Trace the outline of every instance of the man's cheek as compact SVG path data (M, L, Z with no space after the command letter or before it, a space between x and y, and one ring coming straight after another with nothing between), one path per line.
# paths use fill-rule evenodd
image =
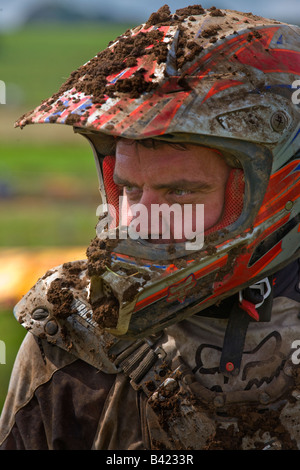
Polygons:
M222 215L223 209L223 204L224 203L219 200L217 200L217 201L204 204L204 229L207 230L217 224L217 223L220 219Z

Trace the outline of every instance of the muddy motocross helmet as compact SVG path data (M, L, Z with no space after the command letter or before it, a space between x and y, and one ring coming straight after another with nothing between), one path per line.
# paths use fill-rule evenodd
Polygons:
M100 188L104 211L100 218L100 231L87 250L90 280L90 303L95 313L99 304L107 302L111 309L116 308L115 320L99 325L106 331L121 338L139 338L161 330L194 314L199 314L233 296L239 296L239 302L254 320L259 320L259 304L246 301L242 294L251 286L267 281L270 276L299 256L300 240L300 131L300 112L294 85L300 74L300 27L230 10L208 9L195 5L171 13L166 5L152 15L146 23L127 32L73 73L57 93L18 121L17 126L23 127L30 123L54 123L70 125L89 140L93 149L99 174ZM203 246L187 251L185 243L165 244L149 243L143 239L104 238L112 228L104 225L105 207L114 207L118 215L120 190L113 182L116 142L119 137L137 140L152 139L171 143L196 144L218 150L231 167L222 217L215 226L205 233Z

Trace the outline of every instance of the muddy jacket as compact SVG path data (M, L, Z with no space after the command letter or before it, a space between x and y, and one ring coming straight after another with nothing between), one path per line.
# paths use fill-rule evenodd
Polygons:
M276 284L270 321L250 322L246 328L239 368L231 374L229 366L224 372L220 366L224 352L224 340L229 323L228 318L198 315L166 329L154 345L143 341L119 356L117 372L109 372L105 366L99 367L85 355L83 360L69 338L69 350L49 341L46 335L28 333L18 353L1 419L0 434L0 449L136 449L300 449L300 361L300 303L298 261L277 275L274 282ZM148 364L138 381L135 372L143 364Z

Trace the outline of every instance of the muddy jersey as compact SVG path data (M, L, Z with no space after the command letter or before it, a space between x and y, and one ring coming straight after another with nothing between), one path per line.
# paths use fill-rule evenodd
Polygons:
M114 450L177 449L300 449L300 381L299 377L300 359L300 308L298 286L298 265L293 264L295 271L288 285L286 297L281 289L273 301L271 321L249 323L245 337L240 365L234 374L220 369L220 365L228 319L195 316L166 329L156 346L162 353L159 360L143 378L141 387L135 387L131 376L125 373L107 374L67 352L29 333L20 349L14 368L6 402L2 413L0 439L2 449L106 449ZM274 282L281 287L280 276Z

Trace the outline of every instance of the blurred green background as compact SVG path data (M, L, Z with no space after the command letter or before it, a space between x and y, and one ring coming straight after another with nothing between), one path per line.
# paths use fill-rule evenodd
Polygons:
M74 134L71 126L49 125L26 126L23 130L14 128L14 123L23 113L32 109L56 92L72 71L91 58L131 25L125 24L78 23L60 24L31 24L18 30L0 34L0 79L6 84L6 104L0 104L0 257L1 261L0 276L0 341L4 341L6 350L5 361L0 356L0 412L5 398L12 366L25 331L15 320L12 312L13 306L22 292L22 286L18 286L18 292L7 297L8 276L20 275L20 262L13 267L14 248L18 247L18 253L27 252L26 280L28 284L28 268L33 280L38 277L34 261L37 251L52 247L65 248L67 258L69 247L85 249L95 234L96 208L99 203L98 184L92 152L85 139ZM55 261L50 255L50 269Z

